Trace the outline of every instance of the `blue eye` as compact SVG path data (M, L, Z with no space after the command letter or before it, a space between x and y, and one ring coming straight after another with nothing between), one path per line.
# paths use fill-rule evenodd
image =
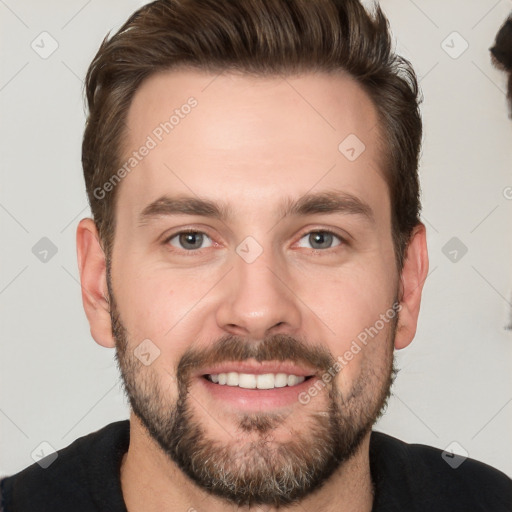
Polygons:
M328 249L340 245L342 241L342 239L333 233L323 230L314 231L307 234L300 239L299 246L304 247L311 248L317 250ZM310 245L303 245L303 240L305 243Z
M200 232L192 231L187 232L182 232L175 235L168 239L168 243L174 247L175 247L189 251L197 250L203 248L212 246L212 242L210 238L205 234Z

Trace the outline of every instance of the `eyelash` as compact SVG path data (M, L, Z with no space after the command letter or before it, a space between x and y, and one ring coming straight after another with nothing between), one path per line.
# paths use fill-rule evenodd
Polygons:
M301 234L298 240L302 240L305 236L317 233L329 234L338 239L340 243L338 245L324 249L311 249L315 254L327 252L330 250L335 250L340 247L349 245L347 239L341 236L333 230L321 228L323 229L312 229ZM175 232L167 237L162 242L164 246L170 246L170 242L172 239L181 235L190 233L195 234L203 234L211 240L213 245L215 245L215 243L211 237L205 232L198 229L186 229ZM204 249L208 249L209 247L201 249L192 250L178 249L173 246L172 251L178 250L179 254L194 255L201 254Z

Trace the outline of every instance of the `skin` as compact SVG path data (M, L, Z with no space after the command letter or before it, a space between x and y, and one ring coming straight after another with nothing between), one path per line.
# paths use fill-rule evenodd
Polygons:
M394 343L396 350L406 347L415 336L422 289L428 270L425 228L421 223L414 230L401 274L396 269L392 240L389 192L380 165L381 148L375 107L361 88L346 75L307 74L288 78L256 78L224 72L217 77L198 70L176 70L151 76L136 92L128 113L126 155L141 145L157 126L192 95L199 103L117 186L116 227L111 266L112 289L128 335L130 352L144 339L149 339L160 349L160 356L142 371L151 372L170 404L179 396L173 370L188 347L208 348L227 333L254 341L281 333L321 345L335 357L343 355L357 335L380 318L399 296L401 308ZM137 416L130 414L130 446L120 470L123 492L129 512L144 510L237 510L235 506L192 484L149 435ZM116 347L109 310L105 257L93 220L84 218L77 229L77 245L84 306L95 341L104 347ZM317 491L287 510L371 511L372 495L368 450L369 432L355 454ZM192 412L211 438L228 445L235 437L239 449L259 435L256 431L242 433L236 429L241 412L213 398L196 379L190 385ZM372 367L379 387L385 386L393 342L389 323L334 378L343 397L349 397L365 368ZM307 193L348 192L371 206L373 222L360 215L337 212L282 216L282 200L296 201ZM222 220L197 215L162 215L140 223L140 214L147 205L166 194L207 199L228 205L232 216ZM292 441L294 432L308 432L311 416L327 410L327 390L322 391L306 406L298 402L281 409L287 418L273 430L273 443ZM206 233L213 244L192 254L167 238L185 227ZM308 233L328 229L347 241L326 249L312 249ZM349 161L337 148L348 134L356 134L367 148L355 161ZM255 239L263 251L249 264L235 250L248 235Z

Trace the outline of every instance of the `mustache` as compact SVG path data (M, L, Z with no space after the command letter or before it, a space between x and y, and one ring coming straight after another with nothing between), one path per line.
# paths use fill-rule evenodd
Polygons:
M222 337L207 348L190 347L181 357L176 370L177 381L188 384L192 373L204 367L226 362L243 361L254 359L259 362L280 361L278 362L290 361L296 364L315 368L319 372L324 373L335 364L336 360L329 350L320 344L311 344L289 335L277 334L267 337L260 341L256 341L228 334Z

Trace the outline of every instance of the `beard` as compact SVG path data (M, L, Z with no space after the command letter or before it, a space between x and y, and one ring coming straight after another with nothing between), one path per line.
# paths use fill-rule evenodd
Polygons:
M124 388L132 410L166 455L200 488L236 506L264 505L278 507L297 502L318 489L355 454L386 406L396 372L393 355L393 348L398 318L394 318L388 323L385 339L375 339L371 343L387 344L377 365L367 357L363 360L360 373L348 392L341 393L334 378L326 383L324 391L299 413L298 404L288 414L265 411L238 415L237 436L224 443L210 435L193 407L195 400L189 390L193 371L211 364L229 361L242 361L252 358L258 361L290 361L318 369L317 376L321 378L337 361L323 345L312 345L290 336L282 335L269 336L259 343L227 334L206 348L188 348L179 360L174 374L179 397L174 401L169 398L155 371L143 365L133 354L134 347L122 322L109 284L112 328L116 343L116 358L124 383ZM305 426L298 430L290 426L290 440L279 442L273 438L274 431L292 414L300 414Z

